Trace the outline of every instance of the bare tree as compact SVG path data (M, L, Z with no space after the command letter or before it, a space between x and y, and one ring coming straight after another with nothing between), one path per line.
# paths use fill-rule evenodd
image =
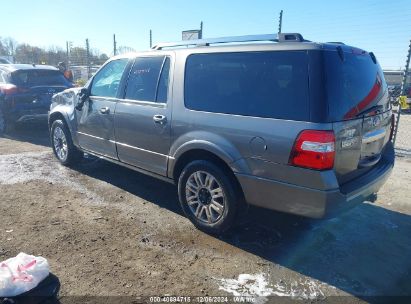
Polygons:
M15 51L18 44L16 40L10 37L8 37L3 39L3 44L6 50L7 55L11 56L15 56Z

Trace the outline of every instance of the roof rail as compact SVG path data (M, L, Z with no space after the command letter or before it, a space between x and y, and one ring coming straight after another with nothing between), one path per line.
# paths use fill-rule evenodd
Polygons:
M281 33L277 34L250 35L242 36L225 37L217 38L202 39L192 40L186 40L177 42L159 43L151 48L155 50L160 50L165 48L169 48L187 46L208 46L212 44L234 43L255 42L261 41L284 42L301 42L305 41L301 34L295 33Z
M345 43L341 42L336 42L332 41L334 42L325 42L331 44L345 45Z

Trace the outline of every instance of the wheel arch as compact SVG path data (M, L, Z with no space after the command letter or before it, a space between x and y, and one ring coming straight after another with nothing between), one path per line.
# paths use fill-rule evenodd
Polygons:
M244 194L240 183L234 173L236 172L236 168L234 168L224 159L228 159L225 156L221 157L221 154L213 152L208 149L200 148L192 148L194 149L189 149L179 155L179 157L175 159L174 165L171 172L170 176L174 179L175 183L178 183L179 176L187 164L193 161L200 160L204 160L209 161L221 168L233 182L236 189L241 195L244 199Z
M76 134L73 130L72 124L71 124L67 114L66 112L55 110L49 114L48 121L48 125L50 132L52 124L54 121L59 119L63 121L66 125L70 133L70 135L74 145L78 147L78 142Z

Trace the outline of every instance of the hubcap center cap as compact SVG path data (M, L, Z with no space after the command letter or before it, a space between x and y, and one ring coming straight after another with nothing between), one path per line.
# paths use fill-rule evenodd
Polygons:
M209 190L205 188L201 188L198 195L200 201L203 205L207 205L211 203L211 194Z

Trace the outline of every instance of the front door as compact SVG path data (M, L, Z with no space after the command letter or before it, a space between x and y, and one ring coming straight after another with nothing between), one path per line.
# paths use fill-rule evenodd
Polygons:
M77 118L78 122L78 131L79 145L84 149L105 156L112 158L117 159L114 131L114 117L116 105L118 101L118 91L121 80L128 61L129 60L124 58L108 62L95 76L92 82L90 92L90 96L84 104L82 109Z
M121 161L134 166L165 176L167 172L168 154L170 146L170 141L171 107L167 102L169 99L170 68L171 62L170 57L164 56L142 57L136 58L128 79L126 89L125 98L117 104L115 122L115 130L118 156Z

